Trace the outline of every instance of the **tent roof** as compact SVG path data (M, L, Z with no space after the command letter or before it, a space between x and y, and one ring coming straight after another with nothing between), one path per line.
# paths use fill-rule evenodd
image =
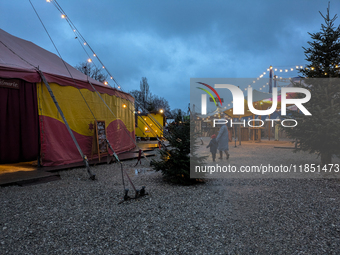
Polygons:
M48 82L54 82L60 85L74 86L80 88L86 88L92 91L94 91L88 82L88 79L96 88L99 92L104 93L123 96L123 94L128 95L128 94L109 87L85 75L70 65L54 54L38 46L33 43L14 36L0 29L0 77L5 78L19 78L33 83L42 81L37 71L38 68L43 72ZM66 69L65 65L67 66L68 70Z

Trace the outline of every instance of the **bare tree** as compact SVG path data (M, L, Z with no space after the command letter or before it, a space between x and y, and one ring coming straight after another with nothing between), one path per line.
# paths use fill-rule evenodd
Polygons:
M107 79L108 75L103 72L103 69L95 67L94 65L85 61L76 66L75 67L75 68L83 73L88 76L100 82L104 82Z
M149 91L149 86L146 77L142 77L142 80L140 82L140 86L141 98L142 102L139 102L143 104L144 109L147 109L148 107L149 100L151 96L150 92Z

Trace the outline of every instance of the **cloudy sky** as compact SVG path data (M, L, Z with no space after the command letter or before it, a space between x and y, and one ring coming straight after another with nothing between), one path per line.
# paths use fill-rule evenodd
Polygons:
M326 13L329 0L288 0L282 1L270 0L243 0L237 1L215 0L157 0L56 0L63 10L121 86L124 91L128 92L139 88L141 77L147 77L151 93L165 98L169 101L171 109L178 108L186 110L190 99L190 78L221 78L225 77L240 78L258 78L271 65L277 69L277 75L284 77L293 77L298 75L296 71L289 71L296 66L306 64L302 46L307 46L307 41L311 39L307 32L319 32L323 20L318 11ZM28 0L0 1L0 28L11 34L32 42L56 54L56 51ZM36 10L65 61L74 66L88 58L71 28L54 5L43 0L31 0ZM330 4L330 12L333 17L340 8L340 2L332 0ZM260 87L268 81L268 72L256 84ZM340 22L337 18L336 25ZM280 68L283 72L279 73Z

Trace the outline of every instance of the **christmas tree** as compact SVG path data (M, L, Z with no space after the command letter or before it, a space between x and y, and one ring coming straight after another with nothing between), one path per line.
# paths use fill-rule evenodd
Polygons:
M298 150L308 151L311 153L316 153L321 156L321 165L330 164L334 155L340 156L340 84L339 80L340 72L340 26L335 27L334 22L337 18L337 14L332 18L330 18L328 5L326 16L320 13L325 23L321 25L321 31L309 34L313 40L308 42L309 48L303 47L306 59L309 63L306 68L299 71L305 76L300 83L295 83L294 86L307 88L311 93L311 98L308 103L304 104L306 108L313 116L306 116L299 112L291 112L289 118L293 117L297 120L298 124L295 128L286 128L285 130L291 138L297 139Z
M193 132L194 128L193 122L190 126L190 121L179 122L169 125L168 130L169 131L165 137L169 143L169 147L160 149L161 158L159 161L153 160L152 163L153 166L156 171L161 171L165 180L170 182L187 185L196 183L201 181L201 179L194 178L190 178L190 165L197 164L204 164L206 157L199 156L196 154L197 148L196 142L197 134Z

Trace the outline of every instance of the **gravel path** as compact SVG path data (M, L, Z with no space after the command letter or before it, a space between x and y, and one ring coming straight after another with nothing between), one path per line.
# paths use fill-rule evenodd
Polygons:
M118 204L123 195L120 168L115 164L97 166L93 168L98 180L90 182L84 168L60 172L62 179L55 182L23 187L6 187L0 189L0 254L340 254L340 179L208 179L206 183L193 186L180 186L167 184L162 181L161 174L150 171L147 160L143 159L143 165L133 166L136 161L125 161L124 165L135 184L139 187L146 185L148 196ZM248 157L253 151L265 150L266 156L274 156L278 152L270 145L244 144L238 148L230 148L232 164L251 164L247 160L253 161L258 157L255 152L252 160ZM302 162L309 154L293 154L291 150L281 150L282 154L288 154L291 162ZM135 176L135 168L147 170ZM236 154L244 163L236 162ZM242 155L248 155L246 160Z

